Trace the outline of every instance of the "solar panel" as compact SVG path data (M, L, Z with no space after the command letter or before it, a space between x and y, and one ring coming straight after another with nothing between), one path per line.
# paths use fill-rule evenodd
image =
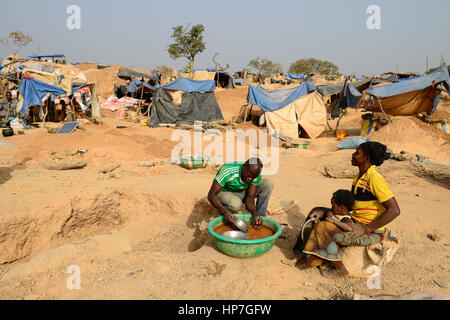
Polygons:
M68 122L63 125L56 133L56 135L61 134L70 134L75 130L79 123L78 121L74 122Z

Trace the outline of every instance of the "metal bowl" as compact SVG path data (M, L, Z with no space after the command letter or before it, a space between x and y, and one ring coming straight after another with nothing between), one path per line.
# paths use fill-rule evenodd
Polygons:
M241 219L236 216L234 216L234 220L233 223L236 228L241 231L247 233L249 229L248 230L248 225Z
M249 239L249 235L246 233L239 231L233 230L231 231L226 231L221 234L222 236L233 239L240 240L247 240Z

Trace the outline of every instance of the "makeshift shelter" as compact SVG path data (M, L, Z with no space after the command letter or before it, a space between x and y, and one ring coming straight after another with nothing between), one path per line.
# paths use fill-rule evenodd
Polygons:
M342 110L346 109L348 107L355 107L359 101L362 96L361 91L367 89L371 84L371 79L370 78L366 79L362 79L354 82L350 82L347 78L344 83L338 84L326 84L317 86L317 90L324 96L330 96L330 110L331 118L336 118L340 116Z
M29 55L28 58L33 59L35 59L39 61L44 61L56 63L66 64L66 56L63 54L50 54L44 55L38 54L40 55Z
M223 116L214 94L215 82L212 80L197 81L181 77L161 87L157 88L154 94L151 109L149 127L159 127L160 123L169 124L176 124L181 123L192 124L195 120L209 122L223 120ZM172 94L176 92L181 92L181 100L179 105L176 104Z
M444 62L435 72L424 76L414 78L388 85L372 87L366 90L362 100L361 98L360 106L368 111L379 112L395 116L410 116L425 112L429 115L434 112L439 102L441 91L450 91L450 80L446 64Z
M192 79L197 81L206 80L215 80L216 73L215 72L211 72L205 69L194 69L192 75Z
M49 93L53 101L56 96L66 94L66 91L59 87L54 86L36 79L34 79L29 76L24 76L18 90L20 94L19 99L17 107L17 111L24 115L28 110L32 106L36 105L41 106L44 99Z
M117 72L117 76L121 78L124 78L130 80L134 78L146 78L150 80L150 82L154 82L155 84L160 82L160 74L157 72L152 71L150 72L143 71L139 71L129 68L124 67L120 67Z
M235 88L234 79L234 77L230 74L226 72L212 69L200 69L196 68L198 69L193 69L192 75L192 79L195 80L214 80L216 84L216 86L224 88Z
M257 87L250 85L248 91L247 100L249 104L258 106L264 111L264 115L267 128L271 134L276 131L280 134L292 138L299 138L299 127L300 125L310 138L315 138L323 132L326 126L326 109L321 95L315 91L316 87L311 82L305 82L299 86L287 89L272 90L268 90L258 85Z
M300 75L291 74L288 72L287 74L286 72L286 77L290 78L291 79L296 80L303 79L304 77L304 73L298 74Z
M40 115L42 111L41 108L43 101L49 97L53 107L55 99L66 101L66 106L72 103L73 97L83 110L85 112L88 106L83 103L81 98L83 94L77 94L84 89L89 89L89 102L91 117L95 119L101 118L100 109L100 104L97 93L97 88L95 83L73 83L67 79L61 79L62 82L54 84L55 78L42 72L27 72L22 79L19 89L19 97L16 111L24 115L31 106L40 106ZM68 98L72 95L72 99Z
M130 83L127 88L127 91L131 93L139 92L150 93L154 92L156 89L160 87L158 84L154 86L153 86L148 83L144 81L140 81L139 79L133 79Z

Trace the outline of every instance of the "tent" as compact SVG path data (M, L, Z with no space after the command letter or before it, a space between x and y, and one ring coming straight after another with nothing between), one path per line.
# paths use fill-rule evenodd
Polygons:
M195 80L199 81L202 80L214 80L216 75L216 73L215 72L211 72L205 69L195 69L193 70L192 79Z
M260 107L264 112L265 121L270 134L276 131L280 134L292 138L299 138L299 125L302 127L310 138L315 138L323 132L326 126L326 109L321 95L316 91L316 87L311 82L306 82L293 88L273 90L268 90L258 85L257 87L250 85L248 91L247 100L249 104L256 105Z
M18 90L23 99L19 98L19 102L17 107L19 112L24 115L31 106L37 105L42 106L42 100L50 93L52 100L58 95L62 95L67 93L62 88L54 86L28 76L23 78Z
M142 72L134 70L134 69L124 67L120 67L117 72L117 76L121 78L126 78L130 79L135 78L142 78L144 77L150 80L155 82L159 82L160 80L160 75L156 72L152 72L154 71L148 72L142 71Z
M141 92L141 90L144 86L143 92L153 92L160 86L158 85L153 86L146 82L140 81L141 80L134 78L130 83L127 88L127 91L131 93L137 92Z
M195 120L209 122L214 121L223 120L223 116L214 94L215 82L212 80L197 81L181 77L161 87L157 88L154 94L151 109L149 127L159 127L160 123L169 124L174 124L183 123L192 124ZM178 92L182 95L178 106L173 95Z
M49 95L52 102L58 96L64 95L69 96L74 95L77 91L84 88L89 88L91 100L90 102L92 118L96 119L101 118L100 109L100 104L98 96L96 83L73 83L66 79L62 79L70 82L58 85L53 84L54 79L51 77L48 78L39 73L27 73L22 79L19 89L19 98L17 106L17 111L24 115L31 106L37 105L42 106L42 100ZM69 89L66 85L70 85Z
M444 62L436 71L430 74L419 77L409 79L392 84L382 86L378 86L367 89L363 98L360 103L361 107L369 111L380 112L396 116L406 116L415 115L422 112L426 112L429 115L434 112L439 102L441 91L450 92L450 80L446 64Z
M38 54L40 55L28 55L28 58L35 59L42 61L42 60L55 63L61 63L65 64L66 62L66 56L63 54L50 54L44 55Z
M226 72L213 69L206 69L194 68L192 74L192 79L195 80L213 80L216 82L216 86L218 86L224 88L235 88L234 79L234 77L230 74Z
M347 78L344 83L338 84L326 84L317 86L317 90L324 96L331 96L331 101L330 112L332 118L336 118L340 116L341 109L345 109L348 107L355 107L361 98L362 96L361 91L367 88L371 85L371 79L370 78L366 79L362 79L354 82L350 82Z
M298 75L287 73L286 72L286 77L287 77L291 79L297 80L299 79L303 79L304 77L304 73L302 73Z

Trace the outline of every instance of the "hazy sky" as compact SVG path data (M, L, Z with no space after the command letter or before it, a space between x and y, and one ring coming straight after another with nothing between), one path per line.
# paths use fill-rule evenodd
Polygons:
M180 69L188 63L183 57L177 60L170 59L166 48L171 42L172 26L202 23L205 27L204 39L207 49L196 57L195 67L211 67L214 53L219 52L217 59L222 65L231 64L231 71L237 71L247 66L250 60L257 57L268 58L281 64L286 72L292 62L298 59L311 57L328 60L340 67L340 72L370 75L387 71L425 71L426 56L428 56L430 68L439 64L441 54L450 59L450 0L417 1L397 0L393 1L377 0L324 0L318 1L284 0L238 0L143 1L63 0L23 0L3 1L0 13L0 37L7 37L9 32L19 30L33 37L34 41L18 54L24 56L34 53L65 53L70 62L98 62L150 69L163 65ZM70 30L66 27L67 7L74 4L81 8L81 30ZM368 30L366 23L370 15L365 12L369 5L378 5L381 10L381 30ZM0 58L9 54L8 50L0 44Z

